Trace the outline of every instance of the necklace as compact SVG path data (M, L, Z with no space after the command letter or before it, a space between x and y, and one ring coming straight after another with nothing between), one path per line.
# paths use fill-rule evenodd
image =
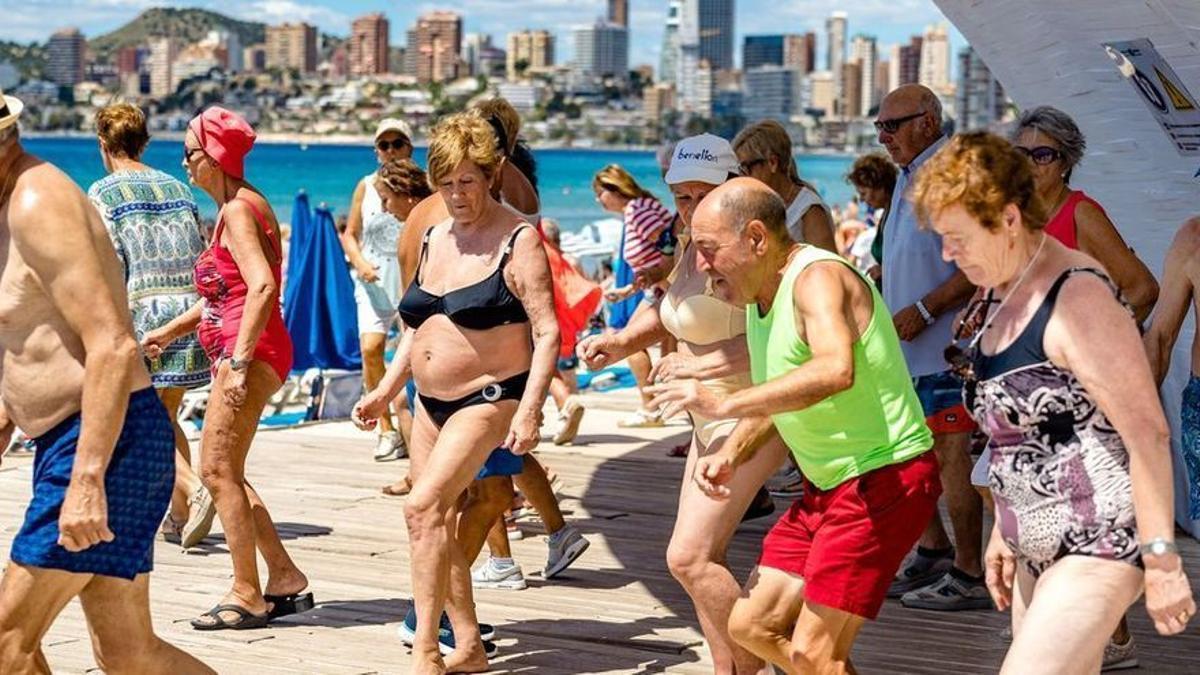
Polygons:
M1044 247L1047 236L1043 233L1037 249L1018 277L1016 281L1000 301L994 313L987 316L983 324L970 342L968 349L974 349L979 343L983 335L1000 313L1007 302L1016 292L1039 257ZM996 289L991 289L988 294L989 300L994 294Z

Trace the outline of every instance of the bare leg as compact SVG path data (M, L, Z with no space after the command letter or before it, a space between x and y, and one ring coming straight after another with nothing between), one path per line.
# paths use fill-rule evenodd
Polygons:
M88 574L75 574L62 571L26 566L10 561L0 584L0 673L52 673L41 649L41 641L53 622L69 601L83 590L93 577Z
M499 517L511 503L513 497L512 480L507 476L494 476L473 482L469 489L467 500L462 507L457 526L457 539L466 560L470 563L476 559L490 530L497 521L503 522L503 518Z
M955 565L961 571L973 576L982 575L981 557L982 550L982 500L971 484L970 477L973 466L969 455L970 433L955 433L935 435L934 447L940 466L940 475L954 533ZM938 520L936 513L933 520Z
M132 581L107 577L95 576L80 594L81 604L87 620L95 657L101 670L111 675L124 674L207 674L216 672L194 657L159 638L154 632L151 620L149 601L149 574L141 574Z
M386 335L381 333L364 333L359 336L362 355L362 375L366 391L372 391L381 380L385 372L385 349ZM379 419L379 430L381 434L395 431L389 408Z
M264 592L271 595L287 595L301 592L308 586L308 579L298 568L284 547L274 524L261 498L251 485L245 482L245 492L252 511L256 547L265 560L268 570L268 580Z
M572 393L564 379L563 371L556 371L551 381L549 389L550 395L554 401L557 409L561 411L565 404L568 397ZM572 370L572 380L574 378Z
M171 518L179 523L187 522L189 514L188 499L202 484L199 477L192 468L189 444L185 434L178 421L178 416L186 389L176 387L158 388L157 393L171 419L177 452L175 467L175 485L172 495L170 510Z
M649 355L645 350L629 355L628 360L629 366L635 379L642 401L642 408L647 411L652 397L645 392L645 388L649 383L649 375L652 368L651 360Z
M533 454L526 454L522 473L513 477L516 485L530 505L536 510L544 523L547 534L552 534L559 531L566 525L555 494L543 466Z
M491 556L497 558L512 558L511 544L508 538L506 525L503 517L498 517L494 521L487 533L487 543L489 550Z
M680 498L675 525L667 552L667 567L691 597L713 658L715 672L721 674L765 672L763 661L735 643L729 633L729 615L742 589L726 565L726 551L729 541L760 486L783 463L786 449L778 437L763 447L747 462L740 466L729 485L731 493L728 499L716 500L705 495L694 483L692 474L701 451L699 441L694 435L692 449L688 456L680 490ZM732 427L727 427L714 436L704 454L718 451Z

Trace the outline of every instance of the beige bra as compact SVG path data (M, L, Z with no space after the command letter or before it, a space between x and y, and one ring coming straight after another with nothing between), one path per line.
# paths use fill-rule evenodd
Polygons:
M688 241L674 270L669 278L670 285L665 297L659 306L660 318L665 328L679 340L696 345L707 345L733 338L744 334L746 325L745 312L743 308L733 306L714 296L708 275L696 269L696 249Z

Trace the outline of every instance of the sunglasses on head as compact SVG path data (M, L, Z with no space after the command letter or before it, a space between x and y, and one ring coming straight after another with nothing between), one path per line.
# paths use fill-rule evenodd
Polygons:
M945 348L943 356L953 372L966 382L975 382L974 364L970 352L975 346L980 337L987 311L991 304L1000 302L989 293L987 297L972 302L968 307L954 334L952 343ZM969 346L965 349L958 344L969 331L973 332L975 336Z
M1062 159L1062 152L1056 149L1048 146L1040 146L1032 148L1027 148L1019 146L1015 146L1016 150L1032 160L1036 165L1047 165L1055 161Z
M409 145L408 141L404 139L397 139L392 141L382 140L376 142L377 149L381 151L386 151L390 149L401 150Z
M906 116L884 120L876 120L873 125L878 132L885 132L891 134L896 133L902 125L910 121L918 118L924 115L925 111L921 111Z

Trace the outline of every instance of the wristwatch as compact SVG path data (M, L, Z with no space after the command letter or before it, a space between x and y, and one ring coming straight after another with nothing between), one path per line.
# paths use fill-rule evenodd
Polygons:
M245 360L239 360L233 356L229 358L230 369L236 371L243 371L247 369L250 361L249 359Z
M1141 544L1139 550L1142 556L1162 556L1171 553L1178 553L1178 549L1175 543L1162 537L1156 537L1150 541Z
M925 322L928 326L932 326L936 320L932 313L927 309L923 301L924 300L918 300L914 305L923 318Z

